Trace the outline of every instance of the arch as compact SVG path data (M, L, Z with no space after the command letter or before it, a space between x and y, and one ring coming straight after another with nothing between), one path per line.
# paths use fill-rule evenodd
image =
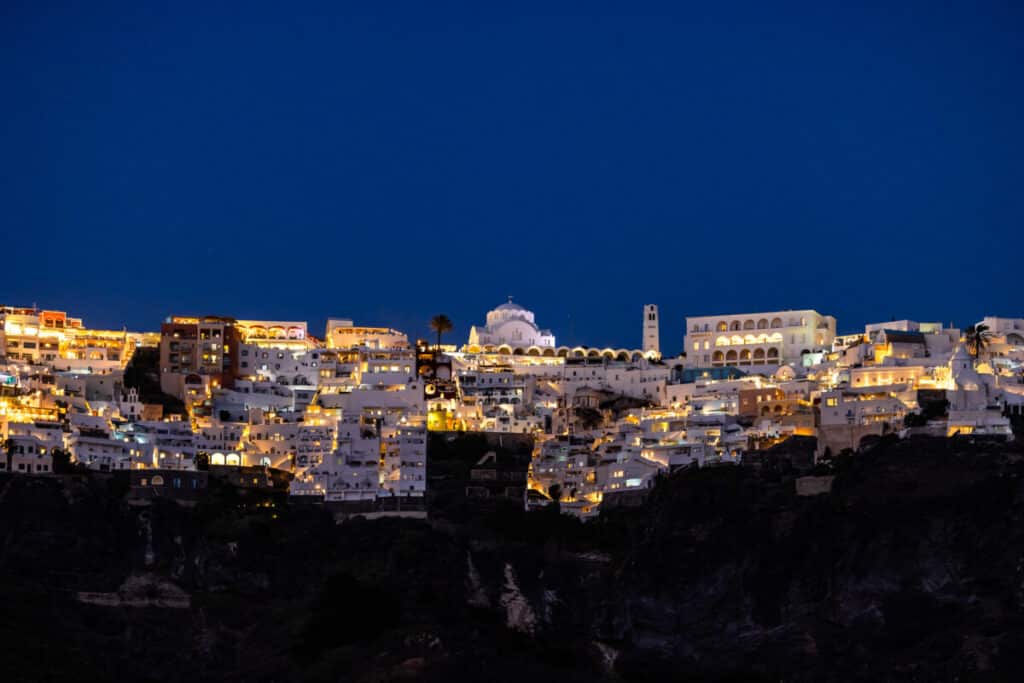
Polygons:
M770 414L770 406L764 405L761 409L761 414L762 416L766 416Z
M741 329L741 325L739 321L735 320L730 323L729 328L730 331L740 331Z
M767 350L766 357L768 361L777 361L779 357L779 351L776 347L772 347Z
M586 353L586 357L591 358L600 358L600 351L596 349L589 349Z
M497 353L503 355L512 355L512 348L508 345L500 345L497 349Z
M239 454L235 453L228 453L225 458L225 464L229 466L241 466L241 458Z
M541 350L535 346L531 346L526 350L526 355L538 357L541 356Z
M1024 336L1016 333L1011 333L1006 336L1006 343L1015 346L1024 346Z
M752 359L754 364L764 364L765 360L765 352L763 348L758 348L753 351Z
M627 362L630 360L630 355L628 351L623 350L619 351L616 357L617 360Z
M734 350L729 350L726 354L725 358L727 363L735 363L738 358L737 352Z
M776 404L774 407L774 413L776 414L780 414L783 412L783 408L781 404Z
M547 347L542 350L541 355L543 357L555 357L556 353L555 349L551 347Z
M754 330L756 325L754 321L750 319L744 321L743 326L743 330Z
M635 362L640 360L644 357L643 356L642 352L638 351L634 351L631 355L631 361Z
M247 338L261 339L265 339L267 336L267 332L266 328L260 325L257 325L247 328L246 333Z
M744 341L743 337L739 335L733 335L730 340L732 345L743 345Z
M614 360L615 356L615 352L610 349L605 349L600 352L601 356L605 358L610 360Z
M225 457L223 453L214 453L210 455L209 465L225 465Z
M758 320L757 325L757 330L767 329L769 325L768 319L763 318Z
M164 486L164 480L161 475L156 475L151 478L151 486Z
M292 326L287 329L287 337L290 339L303 339L303 333L302 329L298 327Z
M730 338L726 336L721 336L716 338L715 343L716 346L726 346L730 345Z
M566 347L561 347L557 349L556 354L558 357L565 358L570 354L570 350Z
M472 354L479 354L481 351L481 347L478 345L468 345L465 352Z
M719 321L716 327L717 331L722 332L727 331L728 329L728 324L724 321Z
M263 456L260 460L259 462L260 466L267 467L271 467L271 461L269 457L265 456Z
M483 347L483 352L491 354L498 352L495 345L488 344Z
M268 330L269 337L273 339L282 339L286 337L286 332L283 326L271 326Z
M739 358L740 364L749 365L751 360L751 353L749 349L744 349L739 353Z
M781 318L776 317L771 320L770 324L770 328L774 329L778 328L782 328L783 326Z
M756 336L752 334L748 334L744 336L744 344L754 344L759 342Z
M521 347L517 347L512 350L512 355L520 356L525 355L525 350Z
M715 364L720 364L724 362L724 355L722 351L716 350L712 356L712 362Z

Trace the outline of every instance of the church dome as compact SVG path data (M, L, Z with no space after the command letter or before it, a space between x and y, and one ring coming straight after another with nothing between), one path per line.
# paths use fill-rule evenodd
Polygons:
M526 309L518 304L517 304L510 301L500 305L493 310L498 311L507 311L514 312L525 311Z

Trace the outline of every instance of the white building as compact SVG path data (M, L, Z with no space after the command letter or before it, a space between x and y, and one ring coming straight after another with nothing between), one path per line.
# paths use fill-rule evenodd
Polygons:
M733 315L687 317L685 344L687 367L751 366L800 363L803 355L816 351L831 349L836 332L836 319L808 309Z
M6 471L18 474L49 474L53 472L53 465L52 450L47 448L46 444L38 438L31 436L12 436L8 439L9 449L4 453L0 453L0 472Z
M651 304L644 305L643 324L642 348L645 354L652 354L660 355L660 344L659 317L657 305Z
M471 328L468 345L472 351L478 352L487 346L492 346L553 348L555 344L555 336L548 330L542 330L536 325L534 313L517 304L513 303L510 298L508 302L499 306L487 314L485 325L480 327L475 326Z

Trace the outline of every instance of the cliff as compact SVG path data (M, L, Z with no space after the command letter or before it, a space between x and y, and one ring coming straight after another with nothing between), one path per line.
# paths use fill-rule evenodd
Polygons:
M130 508L115 478L84 475L55 478L0 477L0 642L5 653L5 680L273 681L630 680L1013 680L1024 665L1024 463L1018 446L923 439L899 442L885 438L869 452L836 462L832 492L806 498L795 495L798 472L782 450L757 467L689 471L661 480L644 507L617 511L585 525L549 510L527 514L510 505L498 505L467 519L347 521L339 525L319 507L295 506L264 492L241 492L216 483L208 499L192 510L167 503Z

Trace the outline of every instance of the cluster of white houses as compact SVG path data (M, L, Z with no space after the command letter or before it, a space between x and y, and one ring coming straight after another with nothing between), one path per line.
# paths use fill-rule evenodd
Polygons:
M534 313L509 300L488 313L484 325L472 327L466 344L436 348L388 327L359 326L346 319L328 319L322 340L312 336L305 321L242 320L223 316L170 316L155 333L91 330L66 313L26 307L0 307L0 426L4 443L0 472L51 474L55 451L96 470L194 471L198 468L251 468L288 473L291 496L372 510L421 508L426 487L428 430L530 434L535 440L528 499L541 505L557 495L564 511L590 517L609 496L648 489L658 473L680 467L735 463L754 451L795 435L817 436L819 457L857 447L865 437L890 433L973 434L1012 439L1010 419L1024 407L1024 319L984 318L990 337L982 349L970 348L957 328L908 320L866 325L863 331L837 336L835 318L809 309L687 318L681 355L662 356L657 305L644 305L639 349L559 346L553 333L538 326ZM161 392L181 402L182 410L169 415L125 384L125 369L135 353L153 357ZM179 478L150 476L146 483L172 481Z

